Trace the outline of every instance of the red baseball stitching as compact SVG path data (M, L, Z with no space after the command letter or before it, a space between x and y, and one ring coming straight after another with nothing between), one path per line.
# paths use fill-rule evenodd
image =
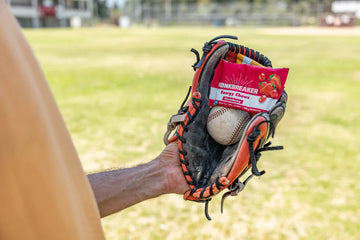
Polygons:
M233 132L230 139L227 143L226 145L231 145L229 144L233 142L238 135L241 130L243 129L244 125L243 126L244 122L245 122L250 118L248 114L246 118L245 117L241 119L236 126L236 127Z
M230 110L230 108L227 108L223 107L222 109L218 110L215 112L214 112L208 116L208 122L216 118L217 117L221 116L221 115Z

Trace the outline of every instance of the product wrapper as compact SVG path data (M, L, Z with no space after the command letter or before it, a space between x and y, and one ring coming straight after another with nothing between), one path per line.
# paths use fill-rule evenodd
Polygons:
M252 113L265 112L270 110L276 103L278 99L279 99L284 88L289 69L287 68L279 68L275 69L243 64L232 63L222 59L215 70L214 77L211 86L209 98L209 106L221 106L238 109Z

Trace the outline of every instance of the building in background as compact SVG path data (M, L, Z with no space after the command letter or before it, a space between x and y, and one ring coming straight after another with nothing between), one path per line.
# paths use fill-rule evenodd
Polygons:
M41 27L66 27L70 26L77 27L84 25L91 25L92 21L93 5L92 0L7 0L7 1L11 8L12 12L22 27L32 27L36 28Z

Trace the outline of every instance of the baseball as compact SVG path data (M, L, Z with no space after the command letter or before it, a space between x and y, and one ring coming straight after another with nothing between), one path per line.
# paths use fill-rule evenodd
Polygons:
M210 111L208 118L207 124L207 128L208 132L213 139L217 142L223 145L231 145L239 141L242 135L243 130L251 118L249 113L245 112L245 111L229 108L218 106L214 106Z

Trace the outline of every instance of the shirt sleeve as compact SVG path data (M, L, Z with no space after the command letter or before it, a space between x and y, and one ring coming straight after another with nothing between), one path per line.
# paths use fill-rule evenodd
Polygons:
M5 0L0 0L0 146L0 206L1 210L0 225L0 239L9 240L57 239L80 240L104 239L98 209L89 183L83 170L73 143L42 71L16 20L12 15Z

